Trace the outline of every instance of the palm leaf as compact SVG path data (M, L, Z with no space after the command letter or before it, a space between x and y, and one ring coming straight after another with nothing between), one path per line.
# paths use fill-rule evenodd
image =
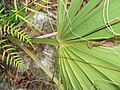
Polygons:
M59 9L58 10L57 26L58 34L57 38L60 43L60 46L58 51L59 55L59 64L60 70L59 68L60 73L62 76L63 83L65 88L65 90L119 90L120 88L120 64L119 66L120 58L120 48L119 46L109 47L105 47L101 46L90 49L87 46L87 42L90 40L97 40L110 38L114 36L118 36L120 32L119 28L120 28L119 22L120 22L119 18L120 16L119 10L117 9L120 5L118 4L120 1L118 0L89 0L89 1L80 11L79 8L82 4L82 0L71 0L69 8L66 8L67 3L66 5L67 0L59 0L58 7L58 8L62 8L63 12ZM77 3L77 5L74 4Z
M114 35L108 28L107 30L105 24L104 26L104 22L103 19L107 16L103 16L103 14L104 2L101 2L100 4L100 0L90 0L78 14L73 18L69 17L71 16L71 13L68 17L68 15L66 15L67 21L68 22L64 24L64 28L62 30L62 34L60 34L60 38L64 40L68 40L78 38L83 38L83 37L91 35L91 33L92 33L96 32L95 36L96 34L99 35L96 33L104 33L106 34L102 34L97 38L107 38ZM118 19L120 15L118 12L119 12L119 10L115 10L120 6L116 4L120 1L118 0L116 1L110 1L109 10L109 20L113 23L115 23L116 19L119 21ZM116 23L114 26L114 28L116 33L119 33L119 31L116 26ZM85 28L86 30L82 29ZM90 37L93 38L95 37ZM107 21L106 23L108 23ZM116 7L113 7L114 6ZM88 9L89 8L91 9Z

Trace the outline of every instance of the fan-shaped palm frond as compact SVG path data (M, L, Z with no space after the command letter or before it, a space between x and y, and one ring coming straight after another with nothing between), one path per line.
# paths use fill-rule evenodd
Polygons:
M62 76L63 83L65 88L65 90L119 90L120 88L120 64L119 66L120 60L120 47L119 46L107 47L101 45L97 47L94 47L90 49L87 45L88 41L94 40L96 43L96 40L99 41L106 39L108 39L108 40L115 36L119 36L120 34L120 29L119 31L120 25L120 13L120 9L118 9L120 6L118 3L120 3L120 0L89 0L87 4L81 8L82 2L85 0L71 0L69 8L67 6L67 2L70 0L58 0L58 10L57 27L58 33L57 38L60 43L59 52L58 50L59 56L59 61L60 73ZM115 40L114 38L112 42Z

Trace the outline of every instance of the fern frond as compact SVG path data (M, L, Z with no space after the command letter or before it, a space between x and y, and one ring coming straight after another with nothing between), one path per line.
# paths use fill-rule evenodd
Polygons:
M30 8L26 8L27 10L35 13L41 14L45 14L46 13L36 11L36 10Z
M6 39L2 40L0 40L0 44L1 44L6 41L8 40Z
M7 14L3 14L3 12L5 9L5 7L4 7L0 9L0 24L2 24L5 20L7 16Z
M7 21L10 21L10 23L14 23L12 22L18 23L19 21L23 21L27 23L28 25L33 27L37 30L41 32L41 31L36 25L32 23L30 19L29 20L27 16L25 16L26 11L25 13L25 9L27 12L27 10L31 12L43 14L46 14L42 12L41 12L38 10L37 10L30 8L29 7L33 5L33 6L37 6L45 8L51 8L49 7L44 5L43 2L46 3L51 3L46 0L43 0L39 2L38 2L35 0L31 2L28 3L28 0L25 0L25 3L21 4L18 8L17 1L18 0L14 0L14 8L10 10L9 11L8 17L9 16L6 20L5 19L1 19L0 22L2 23L3 22L5 24L3 21L3 20ZM5 9L1 10L1 13L3 10Z
M46 0L40 0L43 2L48 3L52 3L50 1Z
M25 22L30 26L32 26L36 28L38 30L39 30L38 26L37 28L35 24L31 23L31 20L26 17L28 16L24 17L18 14L16 14L17 16L18 17Z
M5 7L3 7L0 11L1 14L5 9Z
M8 65L13 66L21 69L25 68L25 66L24 62L21 58L18 52L16 52L16 49L12 47L12 45L6 43L7 40L6 39L4 40L0 40L1 48L2 52L3 50L2 58L2 62L3 60L6 64L6 65L10 66Z
M37 2L33 2L33 4L37 5L44 8L51 8L51 7L43 5Z
M14 7L17 13L18 10L17 5L17 0L14 0Z
M24 30L17 25L16 24L16 27L14 23L10 25L9 21L6 25L4 25L3 29L4 33L8 34L9 35L17 38L21 41L25 42L29 44L34 48L31 42L31 39L30 38Z

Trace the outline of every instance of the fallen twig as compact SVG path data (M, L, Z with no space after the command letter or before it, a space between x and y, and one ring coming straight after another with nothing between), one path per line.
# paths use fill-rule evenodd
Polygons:
M35 37L38 38L46 38L51 37L57 35L57 32L52 32L54 33L46 34L41 36Z

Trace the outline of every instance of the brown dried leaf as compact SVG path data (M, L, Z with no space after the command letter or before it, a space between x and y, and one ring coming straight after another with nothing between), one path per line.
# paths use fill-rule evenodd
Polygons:
M106 40L104 40L100 42L93 41L89 41L87 44L88 48L91 48L95 46L100 46L111 47L116 46L120 44L120 42L113 42Z
M101 46L100 42L93 41L89 41L87 44L88 48L92 48L94 46Z
M107 42L101 45L103 46L110 47L119 45L120 43L120 42Z
M13 80L14 85L15 84L19 84L24 80L27 78L24 76L19 76L14 79Z

